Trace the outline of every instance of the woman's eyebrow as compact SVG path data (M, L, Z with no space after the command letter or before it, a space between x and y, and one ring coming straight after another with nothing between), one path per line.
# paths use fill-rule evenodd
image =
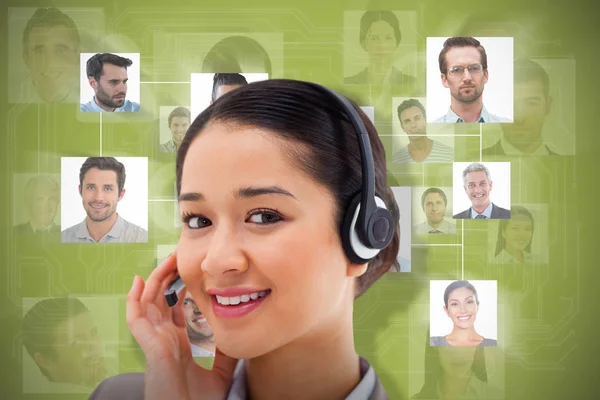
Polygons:
M275 186L257 187L251 187L253 186L237 189L239 190L234 191L234 197L237 199L247 199L263 195L268 195L275 194L288 196L296 200L297 199L293 194L286 190L278 186L274 185ZM182 193L179 197L179 201L204 201L205 197L202 193L191 192L189 193Z

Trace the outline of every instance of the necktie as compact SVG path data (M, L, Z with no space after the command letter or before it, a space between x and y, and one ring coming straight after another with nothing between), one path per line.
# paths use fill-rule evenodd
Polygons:
M488 218L484 215L480 214L476 216L475 219L486 219Z
M432 230L428 232L431 234L442 234L443 232L439 230L435 229Z

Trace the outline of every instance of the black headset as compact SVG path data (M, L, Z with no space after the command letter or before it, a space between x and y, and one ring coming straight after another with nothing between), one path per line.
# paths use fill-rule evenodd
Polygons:
M348 99L332 90L315 83L305 82L314 88L326 93L339 104L343 107L344 111L353 127L358 139L361 156L362 176L362 189L352 199L346 209L341 229L342 244L345 252L350 261L360 264L366 263L373 259L379 252L390 244L395 230L393 219L383 200L375 195L375 173L374 160L367 129L358 113ZM173 307L177 302L177 295L185 286L178 276L165 291L165 295L168 305Z
M357 136L361 155L362 177L362 187L360 192L355 195L346 209L341 231L342 244L348 258L353 262L363 264L373 259L379 252L390 244L395 230L393 219L383 200L375 195L375 173L374 160L368 132L362 119L354 107L347 98L330 89L314 83L309 84L314 87L326 92L342 106L352 125Z

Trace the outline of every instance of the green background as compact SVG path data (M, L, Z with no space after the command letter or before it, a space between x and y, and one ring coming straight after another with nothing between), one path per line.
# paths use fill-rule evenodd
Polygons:
M372 363L392 399L408 398L417 389L411 383L423 363L411 355L412 347L425 345L427 315L417 315L428 301L429 279L458 279L464 250L465 279L498 279L499 301L506 310L499 318L499 336L505 338L503 352L506 399L598 399L600 373L597 305L600 270L596 265L591 241L597 238L598 164L597 81L598 57L598 7L595 2L497 1L423 1L417 2L379 1L222 1L218 2L137 0L93 2L39 2L16 0L5 2L0 20L7 21L8 7L103 7L107 32L126 36L138 46L142 59L142 81L153 81L153 68L165 61L154 57L154 34L176 32L282 32L282 70L272 76L311 80L333 87L360 100L361 92L343 85L343 11L381 9L417 11L418 54L424 54L426 36L450 36L460 32L477 36L514 36L516 52L536 58L566 58L575 59L575 94L576 116L576 156L504 159L512 163L512 198L525 203L548 203L549 264L533 268L514 266L503 268L486 264L487 230L476 224L464 225L464 240L460 234L446 240L455 247L412 247L412 274L387 275L358 300L355 307L356 349ZM177 243L178 232L172 224L174 202L149 202L149 243L132 245L64 246L55 241L36 248L12 235L13 211L18 204L13 195L13 174L43 172L60 173L60 156L99 156L99 123L80 121L72 105L7 104L8 26L2 23L0 79L2 142L0 151L3 222L0 231L2 318L1 331L0 399L49 399L82 398L86 395L22 395L20 328L23 298L72 294L119 297L118 321L99 321L119 324L119 371L143 371L144 359L124 324L124 299L135 273L146 278L156 263L156 245ZM173 197L174 157L158 151L158 121L147 115L136 120L117 122L118 116L108 114L103 123L103 155L149 157L149 198L168 199ZM423 173L403 174L397 166L390 166L390 184L401 186L452 185L451 168L426 166ZM142 108L147 97L157 106L189 103L189 86L141 85ZM456 140L458 161L479 161L479 136ZM379 132L389 132L390 122L384 118L387 110L377 110ZM424 82L426 65L421 57L417 63L417 76ZM387 150L391 152L391 137L381 136ZM517 168L527 173L515 175Z

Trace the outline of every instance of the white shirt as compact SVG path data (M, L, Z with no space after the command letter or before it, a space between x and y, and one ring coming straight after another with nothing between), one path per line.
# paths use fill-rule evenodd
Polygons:
M515 147L506 140L502 134L501 141L501 146L504 151L505 155L549 155L548 149L543 141L540 146L532 153L524 153L520 150Z
M215 354L201 347L191 343L192 355L192 357L213 357L216 355Z
M416 225L413 227L413 231L418 234L427 234L432 233L430 234L438 233L434 231L440 231L439 233L446 234L452 234L456 233L456 224L452 223L445 219L441 223L437 229L433 227L426 221Z
M484 104L482 110L480 114L475 123L511 123L512 121L506 118L497 116L488 112ZM439 118L434 121L436 123L464 123L464 120L460 117L449 107L447 114Z
M419 163L452 163L454 160L454 149L439 142L432 139L432 146L428 155L421 161ZM393 163L417 163L412 157L407 145L393 155Z
M495 257L494 262L498 264L521 264L521 262L514 257L504 249ZM523 251L523 264L530 264L534 263L534 256L530 253Z

